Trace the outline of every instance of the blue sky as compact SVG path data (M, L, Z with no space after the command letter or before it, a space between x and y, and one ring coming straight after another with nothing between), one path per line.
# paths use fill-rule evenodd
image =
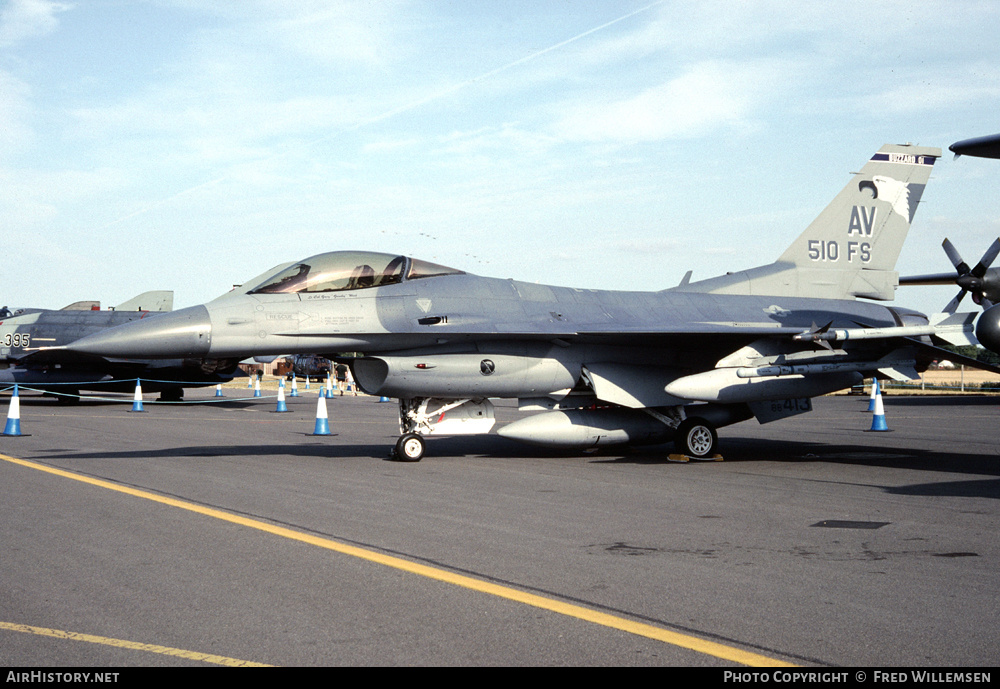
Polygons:
M5 253L2 305L57 308L83 298L114 305L148 289L174 289L176 307L204 302L278 263L336 249L365 249L413 255L480 274L588 288L659 289L675 285L689 268L698 279L774 261L881 144L909 142L945 148L956 140L1000 132L1000 4L993 2L798 2L406 1L323 2L316 0L5 0L0 3L0 229ZM939 243L947 235L972 264L1000 233L1000 161L950 156L937 163L897 268L905 275L950 269ZM954 288L904 288L897 303L927 311L941 310Z

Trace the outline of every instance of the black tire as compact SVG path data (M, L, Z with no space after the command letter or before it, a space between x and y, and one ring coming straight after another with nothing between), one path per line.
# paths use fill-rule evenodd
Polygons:
M411 462L418 462L423 458L426 448L426 444L424 440L420 435L413 433L406 433L399 438L395 446L395 452L397 457L400 461Z
M679 453L696 458L704 458L713 455L717 447L718 437L715 428L708 422L701 418L695 417L686 419L678 428L675 438L675 446Z
M63 389L60 394L56 395L56 400L58 404L67 405L74 405L80 403L79 389Z
M179 402L183 400L184 390L182 387L170 387L162 390L160 394L159 401L172 402Z

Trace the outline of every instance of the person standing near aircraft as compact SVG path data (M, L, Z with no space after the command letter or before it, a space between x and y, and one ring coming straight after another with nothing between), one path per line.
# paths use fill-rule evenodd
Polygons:
M347 377L348 367L342 363L338 363L335 368L337 389L342 397L345 390Z

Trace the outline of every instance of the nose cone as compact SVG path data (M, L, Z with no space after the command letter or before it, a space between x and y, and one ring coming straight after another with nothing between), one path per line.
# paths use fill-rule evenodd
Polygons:
M211 339L211 322L207 309L203 306L196 306L161 315L150 316L89 335L69 344L64 348L70 351L100 356L136 359L163 359L201 357L208 355Z

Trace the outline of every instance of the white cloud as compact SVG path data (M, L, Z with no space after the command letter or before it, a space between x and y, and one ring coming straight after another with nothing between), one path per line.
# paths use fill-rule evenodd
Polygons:
M653 141L702 135L719 127L732 127L749 123L754 106L759 102L759 85L768 83L768 70L721 62L707 62L693 66L680 76L667 82L648 88L633 96L602 103L581 103L570 106L569 111L555 127L557 136L571 141Z
M57 28L58 22L55 14L71 9L72 5L61 2L54 2L47 0L10 0L9 4L0 12L0 46L11 46L27 39L52 33Z
M0 70L0 160L7 158L12 154L28 146L33 139L33 130L30 123L33 110L30 100L30 89L27 85L8 73Z
M224 50L235 48L239 51L258 51L262 54L273 54L280 60L300 60L304 58L311 62L339 68L361 64L383 64L395 48L396 18L409 3L405 0L381 0L377 2L362 0L245 0L238 3L203 3L186 0L171 0L186 9L215 15L223 19L224 30L205 33Z
M468 132L453 132L442 139L443 146L437 153L441 155L461 157L468 157L480 155L486 156L515 157L536 155L546 153L555 141L553 137L520 128L516 123L506 123L498 127L484 127Z

